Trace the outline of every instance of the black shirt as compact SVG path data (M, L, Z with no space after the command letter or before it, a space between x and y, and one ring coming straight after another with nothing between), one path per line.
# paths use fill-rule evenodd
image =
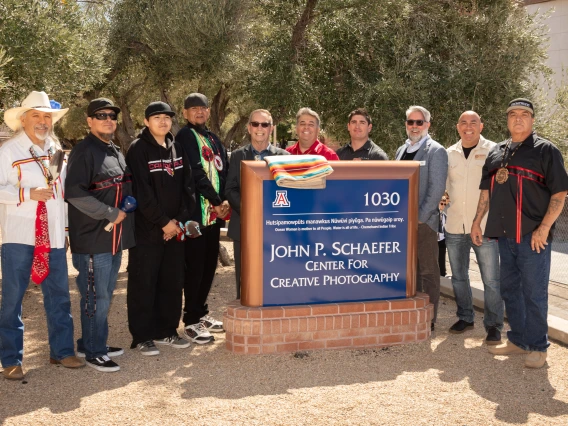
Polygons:
M462 146L462 148L465 158L468 159L469 155L473 149L477 147L477 144L471 147L467 148L466 148Z
M67 175L65 183L65 199L88 197L93 197L102 203L114 207L119 207L123 196L132 195L132 185L130 172L127 168L124 157L113 143L105 143L90 133L87 137L73 148L68 159ZM134 229L134 217L132 213L127 214L126 218L109 233L104 228L109 221L95 219L81 212L69 201L68 206L69 236L72 253L81 254L115 253L119 250L132 248L135 244Z
M361 160L388 160L387 154L377 145L373 141L369 139L362 147L355 151L354 151L352 147L351 142L344 146L338 149L336 152L340 160L352 160L356 159Z
M518 244L523 236L535 230L541 223L547 211L551 195L568 190L568 178L561 153L554 144L532 133L518 148L515 154L510 160L507 167L509 174L507 181L502 184L497 183L494 176L501 165L507 141L501 142L492 149L488 155L483 169L480 189L490 191L490 205L485 233L489 237L502 237L515 238ZM553 226L550 233L552 239Z
M418 150L409 153L405 147L405 151L400 159L402 161L412 161L417 153L418 151Z

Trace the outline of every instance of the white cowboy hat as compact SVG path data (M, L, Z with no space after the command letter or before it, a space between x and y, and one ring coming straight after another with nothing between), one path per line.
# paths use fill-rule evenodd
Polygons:
M39 110L39 111L52 113L52 124L54 124L66 114L69 108L63 109L57 107L59 104L55 102L51 105L48 95L44 92L32 91L24 100L21 105L21 107L17 107L6 110L4 114L4 121L13 131L17 131L21 126L20 116L25 112L29 110Z

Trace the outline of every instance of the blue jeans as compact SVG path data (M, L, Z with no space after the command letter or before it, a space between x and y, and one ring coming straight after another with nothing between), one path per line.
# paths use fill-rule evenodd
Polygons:
M1 246L1 264L3 276L2 283L2 298L0 308L0 358L3 367L22 365L24 326L22 319L22 301L30 280L34 246L22 244L6 243ZM51 358L58 360L74 355L73 328L73 323L70 309L71 305L70 300L66 254L66 249L51 249L49 257L49 274L41 284L46 314Z
M530 245L532 232L522 237L521 243L517 244L513 238L499 237L499 244L501 259L501 294L504 301L511 330L507 334L508 340L520 348L530 351L546 352L549 345L547 333L548 329L547 319L548 305L548 290L551 260L551 244L547 245L540 253L532 250Z
M471 287L469 277L470 251L473 247L479 266L482 280L484 287L484 326L487 331L491 327L495 327L501 330L503 326L504 309L500 289L499 256L498 240L484 237L481 246L474 245L469 234L453 234L445 232L447 250L452 272L452 284L456 300L458 318L467 322L474 322L474 312Z
M76 280L81 297L81 320L82 336L77 342L77 350L86 353L86 359L96 358L107 354L108 323L107 318L109 309L122 259L122 250L114 255L110 253L93 254L93 273L89 274L89 263L91 255L87 254L72 254L73 265L79 273ZM94 278L94 289L90 282Z

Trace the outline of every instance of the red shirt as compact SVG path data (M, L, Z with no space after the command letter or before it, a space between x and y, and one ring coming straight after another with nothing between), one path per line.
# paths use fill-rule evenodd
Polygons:
M317 140L309 147L309 149L304 152L301 151L300 147L299 142L288 148L285 150L293 155L307 155L311 154L324 156L328 160L340 160L335 151L334 151Z

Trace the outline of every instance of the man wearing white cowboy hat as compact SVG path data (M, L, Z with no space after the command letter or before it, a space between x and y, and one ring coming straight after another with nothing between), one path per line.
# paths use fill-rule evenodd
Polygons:
M22 102L22 106L7 110L4 117L6 124L17 133L0 147L0 223L2 231L1 264L3 278L0 311L0 356L4 378L17 380L23 378L22 362L23 354L23 343L22 300L30 279L42 288L47 320L50 351L50 362L69 368L83 367L84 363L75 356L66 255L66 209L63 194L63 188L66 170L63 154L53 131L53 124L63 117L69 109L61 109L58 103L50 101L46 93L34 91Z

